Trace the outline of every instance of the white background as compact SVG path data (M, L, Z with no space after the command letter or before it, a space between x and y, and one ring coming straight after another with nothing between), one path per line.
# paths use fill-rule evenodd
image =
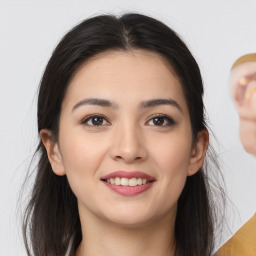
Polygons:
M217 150L222 162L222 170L226 179L227 193L238 210L229 210L229 223L233 232L256 212L256 159L246 154L243 150L238 137L238 117L233 106L229 93L228 82L229 69L236 58L246 53L256 52L256 0L240 0L190 1L154 0L109 0L79 1L0 1L0 155L1 159L0 180L0 256L17 255L26 255L22 243L19 212L17 208L18 195L32 155L35 149L37 142L36 109L36 91L43 71L53 49L62 36L72 27L80 21L97 14L106 13L140 12L154 17L166 23L179 33L194 54L200 66L205 84L205 102L211 126L219 142Z

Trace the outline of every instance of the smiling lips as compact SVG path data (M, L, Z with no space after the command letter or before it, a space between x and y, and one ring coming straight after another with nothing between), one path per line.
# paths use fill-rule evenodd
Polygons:
M152 185L155 180L156 179L144 173L140 172L134 172L118 171L109 174L101 178L102 181L112 190L116 192L121 195L128 196L133 196L141 193L149 189Z
M115 177L117 178L113 178L107 179L107 182L111 184L125 186L132 186L143 185L149 182L147 179L137 178L130 178L132 179L125 178Z

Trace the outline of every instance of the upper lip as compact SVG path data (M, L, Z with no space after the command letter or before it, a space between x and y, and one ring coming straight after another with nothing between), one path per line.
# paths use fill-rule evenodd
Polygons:
M101 180L107 180L107 179L119 177L120 178L129 178L127 179L136 178L140 178L145 179L149 181L155 181L155 178L145 173L138 171L116 171L111 173L110 173L102 177L101 176Z

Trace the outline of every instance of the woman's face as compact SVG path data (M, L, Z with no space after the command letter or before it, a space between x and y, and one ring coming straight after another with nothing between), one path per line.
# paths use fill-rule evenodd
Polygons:
M208 135L193 145L189 113L180 82L164 58L155 53L140 50L118 51L108 52L97 56L80 67L71 81L62 105L59 127L58 143L52 144L52 152L49 156L54 172L59 175L66 175L72 189L78 200L79 212L81 216L88 216L92 214L96 218L121 225L144 225L160 219L174 220L176 213L177 202L185 183L187 176L193 174L201 167L208 140ZM43 144L49 145L46 138ZM44 138L43 131L40 137Z

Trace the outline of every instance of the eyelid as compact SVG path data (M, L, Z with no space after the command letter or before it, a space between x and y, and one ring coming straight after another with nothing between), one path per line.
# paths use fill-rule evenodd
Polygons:
M112 125L111 124L108 119L108 118L101 114L95 114L97 113L88 115L81 120L80 123L87 126L92 127L99 127L108 125ZM168 115L164 114L156 114L152 116L149 119L145 124L150 126L159 126L157 125L152 125L148 123L153 120L155 118L162 118L169 123L163 125L159 125L160 128L161 127L166 127L171 126L176 124L176 122L173 118ZM107 123L108 124L100 124L98 125L88 124L88 120L89 121L96 117L96 118L103 118Z
M151 116L149 120L145 123L147 124L152 120L155 118L165 118L163 119L167 120L168 124L166 125L159 125L159 127L166 127L171 126L176 124L176 122L173 118L168 115L164 114L156 114L152 116ZM156 125L151 125L154 126L158 126Z
M110 125L110 123L106 117L104 115L100 114L91 114L89 115L88 115L81 120L80 123L87 126L92 127L98 127L103 126ZM95 125L91 125L87 123L87 122L93 118L95 118L96 117L103 118L107 123L108 124L97 125L99 126Z

